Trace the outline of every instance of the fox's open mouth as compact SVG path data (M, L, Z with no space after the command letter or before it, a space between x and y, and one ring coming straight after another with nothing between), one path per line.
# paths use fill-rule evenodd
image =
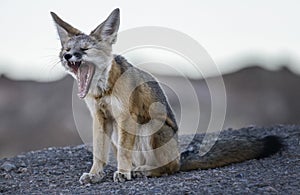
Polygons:
M89 90L94 73L95 69L95 66L92 64L88 62L82 61L74 62L68 61L68 65L71 69L72 72L76 75L78 88L78 94L79 98L84 98L87 94Z
M72 62L74 61L68 61L68 63L67 61L68 65L72 70L72 72L77 73L78 69L82 62L83 61Z

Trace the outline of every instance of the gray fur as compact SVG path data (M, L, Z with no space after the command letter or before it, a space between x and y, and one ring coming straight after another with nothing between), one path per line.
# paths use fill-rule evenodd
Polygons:
M173 112L165 94L158 81L150 74L144 71L137 68L133 68L136 72L137 73L132 76L137 76L138 74L138 78L134 79L131 80L136 81L143 80L149 81L145 83L151 88L153 96L154 95L155 95L154 102L159 102L163 104L166 108L167 116L170 118L174 125L172 128L173 128L176 133L178 129L178 127L176 121L175 116ZM123 73L130 68L131 68L135 67L129 63L125 58L120 55L115 55L114 58L116 62L120 65L122 72Z

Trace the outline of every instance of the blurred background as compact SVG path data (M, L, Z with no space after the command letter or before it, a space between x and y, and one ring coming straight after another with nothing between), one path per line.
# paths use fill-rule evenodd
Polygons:
M105 19L114 8L119 7L121 11L121 32L132 28L144 26L158 26L170 28L186 34L203 46L212 58L222 74L226 88L227 104L227 111L223 128L239 128L251 125L298 124L300 120L300 38L300 27L298 20L300 16L300 2L291 0L284 1L258 0L246 1L229 0L221 2L213 0L209 1L194 0L176 3L170 0L161 1L155 0L142 2L137 0L127 1L83 1L79 2L54 0L48 1L30 0L26 1L8 0L1 0L0 5L0 24L1 28L0 37L0 158L11 156L27 151L53 146L77 145L82 143L74 121L72 109L72 97L73 79L65 74L59 63L58 55L60 48L60 44L57 33L49 12L54 11L66 21L84 32L88 33ZM199 131L205 131L210 120L211 102L210 92L207 86L207 80L219 79L213 71L206 79L194 73L187 65L184 69L197 94L201 113ZM146 69L164 80L176 84L180 90L184 90L182 78L177 75L166 72L159 72L159 67L155 66ZM170 88L165 87L169 100L178 117L180 116L180 103L174 92ZM78 115L77 120L87 121L91 120L87 109L83 108ZM181 133L192 133L189 127ZM186 94L185 102L189 102L189 94ZM144 58L142 53L134 58ZM174 65L180 65L174 58ZM131 62L131 56L126 56ZM156 58L155 53L150 57ZM86 131L91 131L89 126Z

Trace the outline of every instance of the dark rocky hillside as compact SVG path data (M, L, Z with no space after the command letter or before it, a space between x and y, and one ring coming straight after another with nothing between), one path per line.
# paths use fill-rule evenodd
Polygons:
M257 160L255 159L219 168L204 170L198 170L187 172L181 172L168 176L163 176L159 178L139 178L123 183L117 183L113 182L112 177L113 173L116 169L113 161L104 169L107 175L101 183L82 186L78 181L82 173L87 171L91 166L92 158L92 154L82 145L74 147L52 148L45 149L22 154L12 158L8 158L0 160L0 194L296 194L300 194L300 183L299 179L300 175L300 126L290 125L287 126L281 125L267 128L259 127L250 127L241 129L238 131L231 130L222 132L220 139L229 139L233 136L242 135L261 137L268 135L277 135L282 138L285 148L278 153L269 157ZM180 136L180 145L183 150L186 147L191 136ZM197 135L200 140L203 135Z

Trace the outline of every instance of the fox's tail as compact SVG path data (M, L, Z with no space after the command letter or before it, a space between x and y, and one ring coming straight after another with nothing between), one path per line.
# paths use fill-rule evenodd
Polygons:
M252 159L256 159L266 157L271 155L277 152L281 149L283 145L280 137L276 136L268 136L261 139L250 137L242 137L238 139L228 140L218 140L208 153L202 156L199 153L199 147L195 147L190 150L181 153L181 165L180 170L185 171L197 169L206 169L224 166L229 164L234 163L240 162Z

